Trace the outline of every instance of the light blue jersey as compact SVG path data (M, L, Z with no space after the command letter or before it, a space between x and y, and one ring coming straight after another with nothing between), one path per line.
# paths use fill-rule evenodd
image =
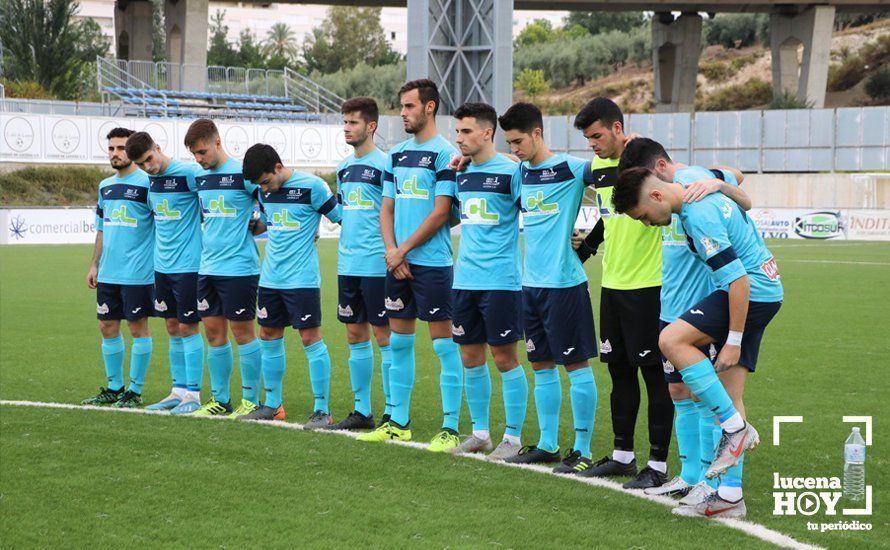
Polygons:
M711 270L715 285L720 289L726 290L730 283L747 274L750 282L750 300L758 302L780 302L783 298L783 290L774 257L768 249L754 223L738 205L722 193L714 193L697 202L684 203L679 216L686 233L689 244L707 264Z
M690 248L678 215L674 214L670 225L662 227L662 253L663 257L662 270L661 305L660 320L669 323L673 322L689 308L716 290L710 270ZM681 184L685 187L694 182L713 178L715 174L710 170L697 166L688 166L680 169L675 173L673 181ZM729 183L736 184L735 180L731 173L724 173L722 178Z
M129 285L154 284L154 223L152 211L148 203L150 181L146 173L138 169L122 179L115 174L99 183L96 217L97 230L102 231L102 250L99 262L97 281L103 283Z
M383 277L386 273L386 266L384 258L385 248L381 233L379 217L383 190L383 173L386 167L387 155L376 147L373 151L359 158L352 154L342 161L337 169L337 188L339 201L342 206L342 225L338 250L338 274L350 276L368 276Z
M410 237L433 211L436 196L456 197L455 174L448 166L452 156L457 154L457 150L440 134L420 144L411 138L395 146L388 155L384 176L383 196L394 200L394 230L396 243L400 244ZM407 253L407 261L411 264L432 267L446 267L454 264L449 224L445 223L439 230L424 243Z
M155 224L155 271L167 274L197 272L200 266L201 254L201 216L195 176L201 169L199 165L172 159L165 171L155 176L149 175L150 184L149 203L154 212Z
M201 170L196 175L201 209L204 220L202 242L202 252L199 273L203 275L224 276L246 276L259 274L259 253L253 236L247 229L252 216L254 203L260 188L243 177L241 161L230 158L215 170Z
M460 207L461 234L454 276L453 288L471 290L521 290L521 258L519 246L519 205L521 190L521 178L517 163L502 155L498 154L481 165L470 164L465 171L457 174L457 190Z
M275 289L318 288L321 282L318 257L315 241L321 214L334 222L341 222L342 208L322 178L294 170L290 178L276 192L259 194L262 210L261 218L267 226L268 236L259 284L263 287Z
M521 166L521 201L525 238L525 248L523 286L546 288L566 288L579 285L587 280L583 267L571 244L570 239L583 197L585 186L593 183L590 177L590 161L564 154L555 154L534 168L524 162Z

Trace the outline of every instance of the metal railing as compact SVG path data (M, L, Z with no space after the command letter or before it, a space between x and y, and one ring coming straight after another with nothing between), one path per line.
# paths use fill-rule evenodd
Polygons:
M286 66L284 73L285 94L289 97L295 98L308 108L313 108L317 113L325 112L338 113L345 99L301 74Z
M129 72L130 68L134 67L138 70L145 70L151 62L134 62L123 60L107 59L97 55L97 84L104 104L111 96L117 97L121 102L125 114L140 114L147 117L150 111L161 111L166 115L173 106L168 100L167 95L153 87L136 75ZM126 94L115 92L114 88L127 90Z

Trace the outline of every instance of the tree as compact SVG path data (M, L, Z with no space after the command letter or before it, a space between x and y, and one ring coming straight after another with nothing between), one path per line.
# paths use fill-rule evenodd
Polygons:
M4 0L0 5L0 35L3 41L3 74L11 81L34 81L57 97L64 99L76 99L86 85L84 80L97 56L107 55L110 45L97 23L90 19L74 20L79 8L79 3L63 0ZM89 86L95 89L95 85L92 81Z
M599 12L571 12L564 20L564 28L569 29L575 25L583 27L590 35L595 35L615 30L626 32L646 24L647 20L643 12Z
M238 64L239 60L239 54L228 40L228 27L225 23L225 10L218 10L211 16L210 35L210 46L208 51L207 62L208 65L226 66L233 66Z
M380 21L381 8L361 8L342 6L328 8L327 16L320 26L315 28L307 38L302 51L307 70L331 73L363 63L373 66L395 63L401 57L392 50L386 40Z
M153 11L152 49L152 57L153 61L158 62L166 61L166 34L164 14L164 4L163 0L151 0Z
M298 53L296 36L293 30L287 24L280 22L276 22L270 29L269 35L263 44L265 53L269 58L278 57L285 59L290 59L296 57Z
M544 70L535 70L526 68L519 74L514 83L515 87L523 92L533 101L537 96L550 90L550 86L544 76Z
M237 66L248 68L266 68L267 59L263 48L255 39L254 35L247 29L243 29L239 35L238 50L238 59Z
M545 19L535 19L523 28L517 36L514 42L515 47L525 46L553 42L556 38L556 34L549 20Z

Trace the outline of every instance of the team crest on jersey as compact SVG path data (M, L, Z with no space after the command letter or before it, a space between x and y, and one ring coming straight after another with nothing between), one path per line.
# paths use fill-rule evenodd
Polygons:
M465 224L495 225L499 225L500 215L496 212L490 212L487 207L489 201L485 198L480 198L476 197L467 199L461 202L461 222Z
M217 199L211 199L207 201L206 206L203 198L201 198L202 212L205 218L214 217L236 217L237 213L237 209L226 204L224 195L218 195Z
M288 210L280 210L280 211L273 213L271 217L269 218L270 222L268 229L274 231L298 231L301 225L299 221L290 219Z
M600 352L604 354L611 353L612 351L612 346L608 338L604 341L600 341Z
M181 219L181 211L174 209L170 207L168 199L164 199L155 206L155 221L169 221Z
M453 336L464 336L465 334L465 330L462 326L458 325L452 327L452 332Z
M121 205L121 206L112 210L110 216L103 219L103 225L108 226L138 227L138 223L137 219L128 215L127 210L127 205Z
M718 252L719 246L711 237L705 236L700 239L701 244L704 246L706 254L708 255Z
M346 200L343 205L344 210L374 210L374 204L372 200L364 198L361 187L356 187L355 189L349 192L346 196Z
M416 174L399 183L397 197L404 199L420 199L425 200L429 198L429 190L418 187L418 179Z
M385 308L388 310L399 311L404 309L404 305L403 301L399 298L395 300L393 300L386 296L385 301Z
M522 211L525 216L541 216L554 215L559 213L559 205L554 202L549 203L545 201L545 199L543 191L538 191L534 194L531 194L526 197L524 207Z
M533 341L529 338L526 342L526 353L530 353L536 350L536 348Z
M156 311L161 312L165 312L169 309L165 301L161 301L155 300L154 303L154 307Z
M348 305L344 307L338 304L338 314L342 317L353 317L354 313L351 307L351 306Z

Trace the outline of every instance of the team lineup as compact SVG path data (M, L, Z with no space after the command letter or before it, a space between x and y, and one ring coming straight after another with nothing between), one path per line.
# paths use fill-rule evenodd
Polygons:
M623 487L682 497L674 514L701 517L744 517L743 474L745 454L759 443L759 433L745 420L744 391L747 375L755 371L764 330L782 306L783 291L776 263L746 211L753 205L741 186L745 175L730 166L698 167L676 163L657 141L625 133L623 113L611 99L593 98L578 112L573 123L595 153L593 161L549 150L541 110L529 103L516 103L500 115L486 103L467 103L455 110L456 134L453 145L435 127L440 94L434 81L410 80L398 91L404 130L413 137L384 152L373 142L380 111L373 98L352 98L342 105L345 140L355 151L337 166L335 194L321 178L286 167L273 147L255 143L240 162L225 153L215 123L203 118L192 123L183 140L197 163L170 158L147 133L117 127L108 134L108 156L115 174L98 184L97 233L87 285L96 291L102 355L108 384L82 404L138 408L154 345L147 318L164 317L169 340L170 396L145 408L177 415L222 416L259 421L286 420L282 396L286 365L285 328L297 329L306 359L314 401L306 429L363 430L359 442L411 441L411 399L415 376L416 319L427 322L433 351L440 362L441 429L427 447L436 453L487 453L490 459L520 464L551 463L555 473L585 477L632 477ZM337 261L338 319L345 327L354 409L337 422L330 409L331 358L322 332L321 279L316 242L321 216L341 226ZM598 357L607 367L612 383L609 405L614 441L613 452L595 461L590 450L599 398L591 361ZM501 377L505 435L495 446L489 421L492 393L489 355ZM641 401L640 374L645 385L650 449L646 465L638 469L633 438ZM601 253L603 257L598 336L583 262ZM528 374L516 346L524 342L540 436L535 445L522 444L529 393ZM567 451L558 440L563 394L559 365L567 371L574 439ZM599 222L585 237L574 228L586 191L595 193ZM371 397L375 358L372 336L379 350L385 408L375 420ZM666 463L674 430L682 471L669 480ZM124 379L125 346L120 322L125 319L132 337L128 385ZM461 439L458 419L465 396L472 423L472 433ZM242 387L239 403L229 387L237 352ZM205 361L210 374L211 398L201 401ZM510 156L495 151L498 129L509 147ZM450 228L459 223L460 237L455 260ZM262 262L254 236L267 234Z

